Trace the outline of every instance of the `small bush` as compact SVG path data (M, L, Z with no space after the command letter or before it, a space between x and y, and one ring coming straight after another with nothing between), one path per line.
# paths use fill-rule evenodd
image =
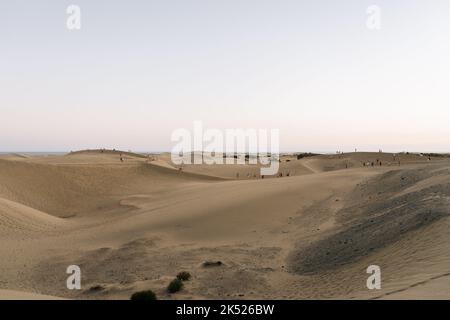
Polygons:
M188 272L185 271L178 273L177 278L178 279L182 281L186 281L190 280L191 276L192 275Z
M89 288L89 292L97 292L101 291L105 289L103 286L99 285L94 285L96 286L93 286Z
M157 300L156 294L152 291L150 290L146 290L148 291L142 291L134 293L131 297L130 300Z
M174 293L180 291L183 287L184 286L182 281L180 279L176 278L175 279L171 281L167 288L168 292L170 293Z
M221 266L223 263L220 261L204 261L202 264L203 267L208 267Z

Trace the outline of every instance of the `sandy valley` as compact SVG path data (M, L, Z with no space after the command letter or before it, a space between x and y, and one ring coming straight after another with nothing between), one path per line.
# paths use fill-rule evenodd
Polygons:
M150 289L163 299L450 299L450 158L425 156L416 154L355 153L301 157L286 155L281 158L280 171L284 177L261 179L257 165L193 165L180 169L171 163L169 154L149 155L123 153L121 162L119 152L92 150L57 156L34 156L14 154L0 156L0 299L15 298L127 299L136 291ZM189 271L193 276L182 291L170 295L166 290L167 284L179 271ZM66 267L77 264L82 269L82 290L67 290ZM366 267L376 264L382 269L382 290L368 290ZM205 266L204 261L221 261L220 265Z

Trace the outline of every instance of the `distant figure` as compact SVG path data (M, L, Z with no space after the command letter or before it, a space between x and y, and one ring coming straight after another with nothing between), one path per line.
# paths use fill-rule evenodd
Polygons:
M371 165L373 168L374 166L374 162L372 160Z
M290 176L290 172L288 171L286 175L288 178Z
M261 175L261 179L264 179L264 175Z
M239 173L236 173L236 179L239 179Z
M379 164L379 166L382 166L382 163L380 159Z
M120 161L123 162L124 160L122 156L122 154L120 154Z

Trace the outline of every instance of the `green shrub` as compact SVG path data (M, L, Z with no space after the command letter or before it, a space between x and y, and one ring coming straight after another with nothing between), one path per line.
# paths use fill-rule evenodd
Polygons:
M97 292L101 291L105 289L103 286L99 285L94 285L96 286L93 286L89 288L89 292Z
M183 287L184 286L182 281L180 279L176 278L175 279L171 281L167 288L168 292L170 293L174 293L180 291Z
M185 271L178 273L177 278L178 279L182 281L186 281L190 280L191 276L192 275L188 272Z
M134 293L131 297L130 300L157 300L156 294L153 291L149 290L145 290L147 291L142 291Z
M203 267L207 267L222 266L223 263L220 261L205 261L202 263Z

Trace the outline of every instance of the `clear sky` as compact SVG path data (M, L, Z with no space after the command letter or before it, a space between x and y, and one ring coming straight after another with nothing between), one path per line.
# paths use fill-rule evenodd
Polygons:
M383 150L388 151L450 151L450 0L398 0L289 1L281 0L176 0L143 1L55 0L25 1L0 1L0 151L63 151L102 147L149 151L170 150L174 143L170 141L171 133L180 126L191 130L194 120L200 120L207 128L280 128L280 147L285 151ZM70 31L66 28L67 8L72 3L81 7L81 30ZM381 29L377 31L366 28L367 7L374 4L381 8Z

